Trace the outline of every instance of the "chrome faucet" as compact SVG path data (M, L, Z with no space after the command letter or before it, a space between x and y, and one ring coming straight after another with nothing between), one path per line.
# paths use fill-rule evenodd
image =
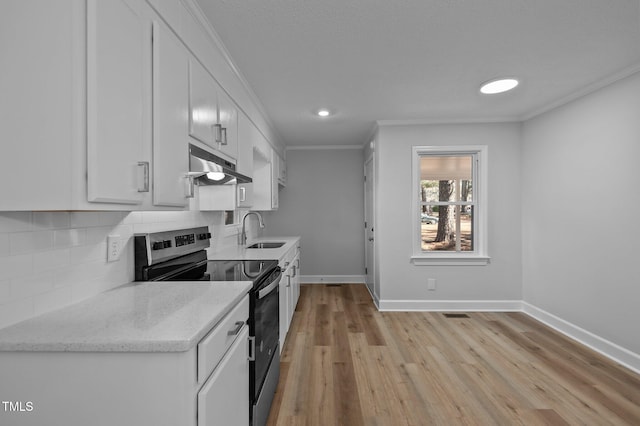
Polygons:
M264 229L265 225L263 219L260 213L255 211L250 211L245 214L242 220L242 231L240 235L240 245L245 245L247 240L245 223L246 225L246 219L249 215L254 214L256 215L259 221L259 227Z

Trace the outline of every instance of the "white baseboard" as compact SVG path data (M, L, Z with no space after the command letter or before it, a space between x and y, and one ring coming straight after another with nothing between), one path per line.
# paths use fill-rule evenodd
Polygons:
M632 352L569 322L545 311L535 306L523 301L522 304L522 311L533 318L543 323L557 331L605 356L610 359L640 374L640 355Z
M361 275L300 275L300 282L304 284L323 284L346 283L353 284L351 283L365 284L365 276Z
M470 312L477 311L510 312L522 310L522 302L518 300L380 300L378 305L379 311L466 311Z
M368 286L364 286L367 288L368 292L370 295L374 304L379 311L380 309L380 302L378 296L373 293L369 288Z

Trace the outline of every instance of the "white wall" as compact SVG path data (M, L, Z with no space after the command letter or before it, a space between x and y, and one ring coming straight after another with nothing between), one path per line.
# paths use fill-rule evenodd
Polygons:
M380 126L376 142L377 180L376 198L377 219L376 245L379 276L381 307L432 308L431 301L500 301L495 306L502 306L500 302L520 300L522 296L521 273L520 150L520 124L514 123L474 124ZM416 266L410 263L412 252L412 185L411 148L415 145L450 146L455 145L488 145L489 188L488 247L491 263L485 266ZM437 291L427 291L427 278L435 278L437 282Z
M199 226L209 226L214 238L212 244L236 244L235 235L224 238L221 212L180 212L0 212L0 328L49 311L66 306L120 285L134 280L133 234ZM106 263L106 237L113 234L120 235L125 244L120 260L112 263Z
M640 185L640 73L526 122L523 128L522 175L523 211L523 289L524 301L559 318L640 355L640 342L638 328L640 321L640 282L637 265L640 258L640 201L639 197Z
M287 151L287 187L280 191L279 208L277 212L265 215L266 226L264 236L301 236L301 271L304 280L329 282L334 281L351 281L364 282L362 276L364 272L364 201L363 158L361 149L303 149Z

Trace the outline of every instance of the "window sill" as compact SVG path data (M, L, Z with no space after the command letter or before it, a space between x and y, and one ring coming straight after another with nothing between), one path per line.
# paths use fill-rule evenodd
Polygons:
M410 260L414 265L421 266L487 266L490 262L490 257L481 255L471 255L467 256L465 255L456 254L452 255L413 255Z

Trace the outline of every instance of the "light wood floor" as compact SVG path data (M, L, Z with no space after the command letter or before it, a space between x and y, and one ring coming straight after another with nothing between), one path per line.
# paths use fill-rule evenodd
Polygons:
M572 341L521 313L468 313L469 318L446 318L444 313L378 312L373 304L365 285L304 285L282 355L281 377L269 418L269 425L307 424L314 425L533 425L640 425L640 376Z

